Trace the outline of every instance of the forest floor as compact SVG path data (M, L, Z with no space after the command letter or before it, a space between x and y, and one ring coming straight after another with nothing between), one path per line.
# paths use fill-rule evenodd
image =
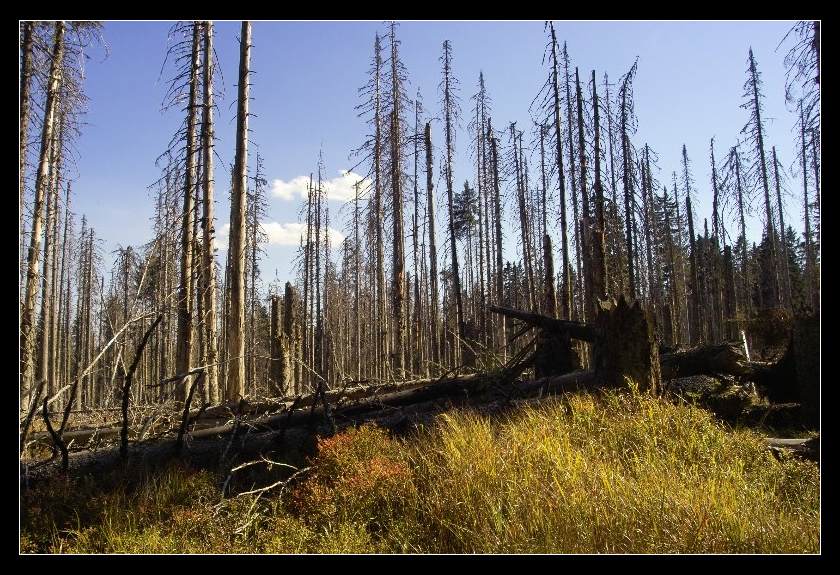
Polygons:
M370 424L319 440L314 455L266 455L264 460L236 471L199 469L177 460L156 470L50 478L22 492L20 551L27 553L820 553L820 479L818 463L768 451L760 431L721 423L708 411L690 404L632 392L574 393L527 403L498 415L463 409L438 415L432 423L400 438Z

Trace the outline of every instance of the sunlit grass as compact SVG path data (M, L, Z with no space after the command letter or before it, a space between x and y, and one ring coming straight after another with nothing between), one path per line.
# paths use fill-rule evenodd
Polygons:
M441 415L435 425L409 440L392 439L381 429L367 426L320 441L312 471L279 498L266 495L254 504L253 496L220 500L219 477L178 466L145 480L137 487L98 492L95 482L52 482L26 495L21 550L47 552L131 552L348 553L409 552L473 553L528 552L571 553L819 553L819 473L816 464L789 458L779 461L767 452L760 436L750 431L727 431L703 410L640 395L611 393L597 396L578 394L491 418L466 411Z

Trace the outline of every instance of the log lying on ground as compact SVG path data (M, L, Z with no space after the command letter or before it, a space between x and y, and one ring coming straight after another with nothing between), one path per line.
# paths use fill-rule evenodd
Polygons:
M391 382L366 386L356 386L344 389L330 390L325 393L327 400L332 404L342 404L362 399L376 401L377 397L398 392L405 392L442 383L441 393L447 388L446 383L470 381L476 375L465 375L447 380L433 379L422 379L399 382ZM201 437L213 435L217 429L225 429L225 433L232 430L232 420L238 408L227 405L219 405L202 410L196 409L190 412L190 421L195 430L191 435ZM77 448L99 440L109 440L119 436L122 427L118 422L100 427L67 431L63 435L64 440ZM243 405L239 415L256 416L272 413L282 418L296 400L268 400L261 402ZM298 398L296 408L310 407L319 400L314 393ZM30 434L30 440L46 444L51 444L50 434L44 432ZM151 435L166 431L168 422L149 429ZM258 424L272 416L252 420L244 420L243 423Z
M721 374L741 376L752 376L767 368L766 365L748 361L740 347L727 343L704 346L682 351L664 353L660 355L660 362L663 380L667 380L698 375L712 375Z
M814 461L819 461L820 448L819 443L819 437L805 438L788 439L778 438L765 438L765 442L770 450L776 453L785 451Z

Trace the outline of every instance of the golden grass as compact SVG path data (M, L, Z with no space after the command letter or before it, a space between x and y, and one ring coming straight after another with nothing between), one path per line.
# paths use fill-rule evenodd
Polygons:
M819 471L815 464L790 458L779 461L768 453L759 435L749 431L727 431L701 409L635 394L610 393L601 395L576 394L493 418L463 411L440 416L437 423L410 440L395 440L378 428L366 426L320 441L312 472L280 498L266 496L255 502L252 496L220 500L217 477L178 466L137 486L97 494L93 482L64 482L65 487L43 486L25 495L22 551L77 552L402 553L819 553Z

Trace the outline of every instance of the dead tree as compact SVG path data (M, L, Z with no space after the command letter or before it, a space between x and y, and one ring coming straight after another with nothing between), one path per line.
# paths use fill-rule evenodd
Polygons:
M251 25L249 21L242 21L240 44L240 58L238 82L237 137L234 173L234 186L231 205L229 254L231 258L231 269L228 288L230 295L230 307L228 311L227 326L228 366L225 398L229 401L237 401L245 395L244 334L245 312L244 273L245 247L244 229L247 206L247 170L249 82L251 35Z
M633 120L633 102L631 85L636 72L638 62L635 62L628 73L624 75L620 92L621 101L620 114L620 134L622 154L622 165L624 197L627 261L628 277L628 293L633 300L636 296L636 271L634 267L634 246L632 233L633 227L633 210L634 196L631 171L632 167L632 162L630 158L632 153L629 134Z
M770 283L771 305L779 304L780 298L777 238L773 221L764 140L764 130L761 114L762 109L760 88L761 82L751 47L749 57L748 78L744 86L746 102L741 106L749 111L750 117L742 132L748 136L753 147L754 160L753 175L759 178L759 183L764 193L766 226L766 231L770 253Z
M207 372L205 382L209 390L210 403L216 404L220 399L217 364L218 358L217 325L217 289L215 251L214 246L215 234L213 150L214 143L213 96L213 37L214 31L212 22L208 21L204 23L203 66L202 153L202 174L203 208L202 229L203 239L202 266L202 286L200 292L203 299L204 321Z
M181 276L178 294L178 330L176 352L176 371L182 373L189 370L192 356L191 352L193 333L193 300L194 288L192 280L193 262L193 228L194 206L194 189L196 182L196 129L200 31L199 24L195 21L192 25L192 43L189 88L189 96L187 112L186 157L185 183L184 187L181 235L181 251L180 270ZM178 386L176 395L179 400L183 400L186 394L183 382Z
M594 165L595 179L594 183L596 228L593 234L593 255L595 259L593 278L593 300L591 304L595 304L597 299L605 299L607 295L607 287L609 283L605 244L605 218L603 185L601 177L601 155L599 111L600 107L594 70L592 70L592 79L593 108L594 118Z
M447 39L443 44L443 54L441 58L443 65L443 79L442 84L444 105L446 151L446 160L445 173L449 212L449 227L454 289L454 293L456 301L458 338L455 340L454 347L455 358L460 358L461 352L461 342L466 340L463 308L454 219L453 190L454 123L457 119L457 109L454 95L455 81L452 76L451 63L451 44Z
M498 140L493 136L491 120L488 117L487 128L487 137L491 143L491 150L494 192L493 196L496 245L496 273L495 277L496 301L500 304L504 302L504 284L503 277L504 271L502 242L503 244L500 188L498 158ZM500 325L498 344L502 351L502 357L505 362L507 352L505 339L506 333L506 323L503 315Z
M390 144L390 176L392 191L393 248L392 271L392 287L395 346L394 353L395 363L394 367L399 379L405 378L405 347L406 315L405 311L406 289L403 208L402 173L402 149L401 117L402 107L401 98L402 82L397 40L395 35L396 23L392 21L390 25L391 85Z
M24 219L24 208L26 165L28 146L28 138L30 119L30 112L31 90L33 71L33 34L35 22L26 20L22 25L21 65L20 76L20 100L19 163L19 234L23 237Z
M37 287L39 279L38 269L40 260L40 245L43 221L42 213L45 196L47 192L50 148L55 128L58 96L61 85L61 71L64 48L65 22L57 20L55 27L52 55L46 101L41 134L41 145L35 187L35 198L29 248L27 261L26 289L24 294L20 325L20 368L22 388L21 392L22 398L28 398L34 371L34 323Z
M787 243L784 237L786 228L784 222L784 206L782 201L781 184L779 172L779 162L777 158L776 150L775 146L772 146L772 156L774 168L774 180L775 184L778 209L781 251L780 249L781 264L779 272L781 276L780 284L783 305L789 309L792 309L793 305L791 290L791 280L788 260Z
M686 147L683 145L682 153L683 173L686 201L686 213L689 235L690 257L691 291L691 311L689 325L690 340L692 344L705 342L705 331L702 321L699 282L698 257L693 224L693 212L691 200L692 192L691 180L689 172Z
M563 282L560 301L561 307L561 317L571 319L571 304L572 300L571 273L568 252L568 243L567 232L568 228L566 212L566 197L565 178L562 155L562 130L560 112L560 100L558 80L557 43L553 23L549 22L551 36L552 56L551 65L555 137L560 209L560 224L562 263L563 270L562 274Z

